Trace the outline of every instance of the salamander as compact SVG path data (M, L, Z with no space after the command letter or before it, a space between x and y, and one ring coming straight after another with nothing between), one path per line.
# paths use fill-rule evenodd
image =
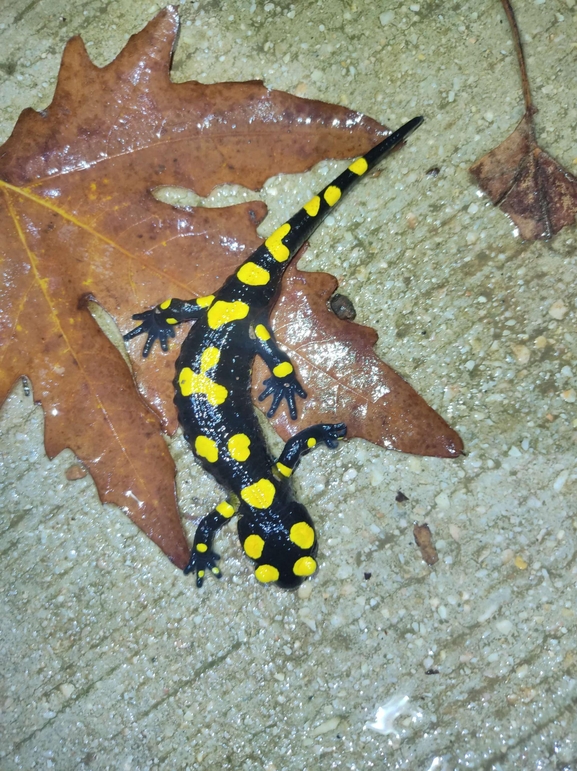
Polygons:
M294 255L347 191L423 122L420 116L408 122L354 162L275 231L251 254L214 294L189 300L171 299L132 317L142 323L124 336L125 341L146 333L142 356L147 357L157 339L164 352L177 324L195 320L176 359L175 402L184 436L202 465L228 492L228 496L199 522L185 574L195 573L197 586L201 587L208 572L220 578L219 557L212 548L215 534L235 514L238 518L238 535L245 554L255 562L255 577L262 583L276 582L279 587L294 588L316 571L317 538L312 520L305 506L294 499L289 480L301 457L320 443L333 448L346 434L345 423L321 424L306 428L288 440L279 458L275 460L268 449L251 401L250 388L253 358L258 354L271 370L258 400L272 399L267 415L271 417L285 399L292 419L297 417L296 397L307 398L289 358L278 346L268 320L284 272Z

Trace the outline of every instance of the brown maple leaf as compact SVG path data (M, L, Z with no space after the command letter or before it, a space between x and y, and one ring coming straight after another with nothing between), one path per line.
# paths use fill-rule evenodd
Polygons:
M171 296L188 298L212 293L261 242L255 231L267 212L263 203L255 202L220 209L196 208L182 212L157 201L151 193L159 185L182 185L205 197L218 184L235 183L257 190L273 173L305 171L324 157L347 158L365 152L389 131L375 122L348 109L268 90L259 82L205 85L194 82L175 84L170 81L170 60L177 29L176 11L168 7L141 32L131 38L116 60L102 69L92 64L79 37L66 46L52 104L42 112L24 111L0 153L0 251L4 267L0 319L0 402L21 373L27 374L46 415L45 446L50 458L69 446L93 475L101 500L115 503L182 568L190 553L180 524L174 490L174 465L161 434L161 425L171 432L176 428L171 386L180 330L170 355L156 353L143 363L140 344L131 345L135 376L156 415L149 411L137 394L131 372L90 315L87 301L92 298L110 313L124 332L132 327L131 314ZM443 454L458 455L461 440L453 433Z
M560 164L538 146L535 135L534 115L537 111L533 104L518 26L509 0L502 0L512 31L521 73L526 112L516 129L499 146L488 153L469 168L480 187L515 223L522 238L528 240L549 239L565 226L574 222L577 211L577 178L564 169Z

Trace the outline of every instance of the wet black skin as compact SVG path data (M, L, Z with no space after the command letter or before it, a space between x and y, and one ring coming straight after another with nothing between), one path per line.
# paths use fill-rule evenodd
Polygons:
M420 125L422 118L415 118L364 155L367 170L360 174L347 169L321 192L318 211L312 216L303 208L286 223L291 228L281 240L289 255L281 261L268 241L256 250L211 298L201 298L185 301L174 299L133 317L141 321L141 325L124 336L127 340L143 333L147 335L143 355L147 356L156 339L166 351L175 323L194 320L176 361L175 403L184 435L203 466L228 492L228 509L219 511L219 505L198 524L187 572L195 572L200 587L208 570L219 578L218 557L212 549L213 537L234 512L238 515L238 534L245 551L255 561L257 579L293 589L316 569L317 541L313 523L306 507L294 500L289 476L304 453L321 442L333 448L346 434L345 424L322 424L305 429L290 440L277 461L270 454L253 408L250 391L252 364L255 354L261 355L272 371L260 399L272 397L269 417L285 399L292 418L296 419L296 396L305 399L306 395L293 370L277 377L272 370L280 364L291 369L289 359L277 346L268 324L268 318L286 268L296 253L333 207L324 197L325 191L336 187L343 194L390 151ZM248 307L245 317L219 322L218 303L240 303ZM256 265L270 277L265 282L255 286L240 279L242 267ZM250 440L248 456L236 460L228 444L231 437L240 435ZM219 360L203 372L203 354L207 356L207 348L219 352ZM211 383L226 390L226 399L211 397L202 388L212 389ZM206 379L191 394L184 384L203 375ZM265 498L242 499L255 484ZM198 437L211 447L213 453L199 452ZM266 327L270 337L263 340L262 329Z

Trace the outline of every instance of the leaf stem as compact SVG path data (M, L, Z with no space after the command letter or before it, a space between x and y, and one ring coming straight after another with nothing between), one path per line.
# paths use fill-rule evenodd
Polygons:
M510 0L501 0L504 9L508 19L511 29L519 66L521 72L521 76L525 106L527 115L532 122L533 115L536 110L533 105L527 71L525 58L521 41L519 29Z

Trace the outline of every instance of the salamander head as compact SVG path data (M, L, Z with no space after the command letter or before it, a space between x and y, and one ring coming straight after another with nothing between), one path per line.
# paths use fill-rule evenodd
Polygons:
M271 511L266 523L261 519L253 519L249 513L239 519L239 535L245 553L257 563L255 571L256 578L263 583L275 582L279 587L288 589L297 588L305 578L313 574L318 567L314 558L317 550L317 542L313 524L306 508L294 500L283 505L282 511Z

